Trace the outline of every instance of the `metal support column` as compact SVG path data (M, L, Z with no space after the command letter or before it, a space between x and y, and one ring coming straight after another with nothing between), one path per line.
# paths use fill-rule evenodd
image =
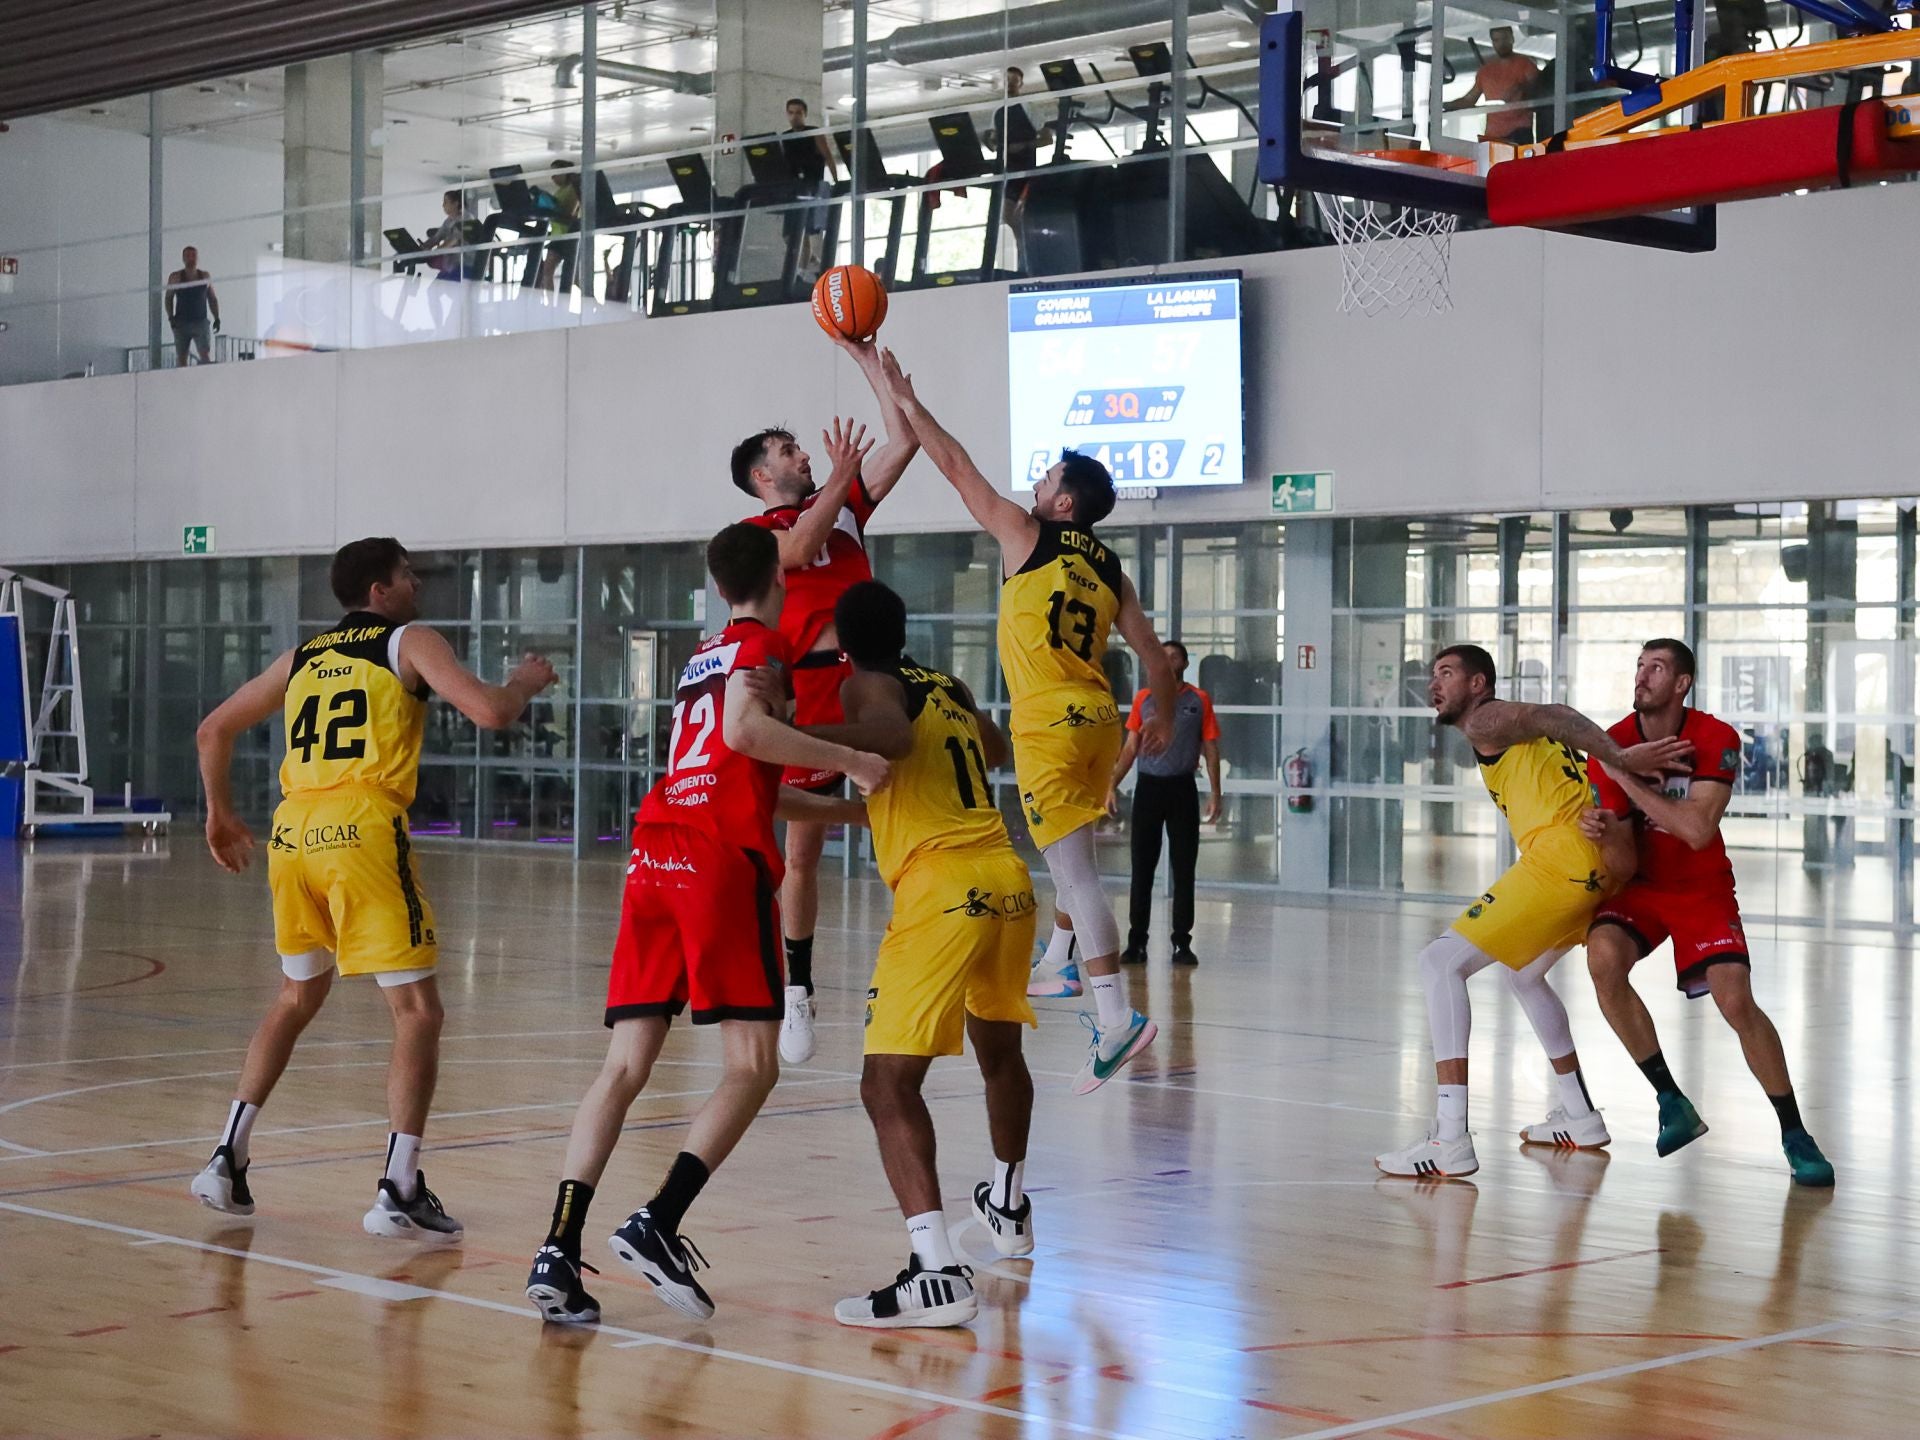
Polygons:
M862 189L862 139L868 120L867 61L869 0L854 0L852 20L852 153L849 162L849 192L851 208L851 262L856 265L865 265L865 199ZM831 265L836 257L825 257L825 263Z
M1696 655L1697 671L1693 703L1697 705L1702 701L1699 692L1700 676L1707 672L1705 618L1708 598L1709 520L1706 506L1688 506L1687 511L1687 549L1686 553L1684 638Z
M583 856L583 832L585 828L584 765L582 737L586 718L585 706L581 698L588 669L586 662L587 645L585 611L586 599L586 546L575 546L574 551L576 578L574 645L572 673L575 678L570 699L571 717L570 728L572 759L572 825L571 852L576 862Z
M161 91L154 90L148 96L149 156L148 171L149 204L148 213L148 312L149 316L148 363L150 371L158 371L162 364L164 309L163 289L165 274L163 252L163 168L164 152L161 118Z
M1903 505L1896 510L1897 602L1896 638L1890 683L1891 711L1902 720L1889 726L1888 737L1891 802L1898 813L1891 828L1890 861L1893 877L1893 922L1905 930L1914 924L1915 824L1909 813L1914 803L1916 647L1916 560L1920 553L1920 517L1913 508Z
M582 103L580 183L581 212L575 259L572 269L573 286L589 297L595 294L594 234L597 205L597 3L589 3L582 7L582 62L580 76Z
M364 73L364 52L354 52L349 63L349 141L348 174L350 231L348 253L350 263L356 265L367 257L364 217L364 198L366 186L366 154L368 139L366 116L367 90Z
M1168 259L1170 263L1184 259L1186 240L1185 208L1186 194L1186 159L1188 36L1188 0L1173 0L1171 46L1172 53L1170 142L1168 188Z
M1553 611L1552 618L1553 670L1550 688L1551 698L1558 703L1567 703L1571 694L1571 650L1568 637L1570 622L1572 576L1571 559L1570 518L1564 511L1553 515L1552 540Z

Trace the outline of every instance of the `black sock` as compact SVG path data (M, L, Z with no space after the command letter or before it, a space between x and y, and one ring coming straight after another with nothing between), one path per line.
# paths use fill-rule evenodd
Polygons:
M586 1216L595 1191L593 1186L583 1181L568 1179L560 1183L547 1243L556 1246L571 1259L579 1260Z
M1792 1132L1804 1128L1794 1093L1790 1090L1783 1095L1768 1097L1778 1116L1783 1138Z
M814 993L812 970L813 937L809 936L802 939L786 938L785 949L788 973L787 983L791 986L803 986L810 996Z
M1638 1063L1641 1070L1658 1094L1681 1094L1680 1090L1669 1070L1661 1051L1656 1050L1652 1056Z
M687 1210L699 1194L708 1180L710 1172L702 1159L684 1150L677 1155L660 1190L646 1207L661 1229L670 1234L676 1234Z

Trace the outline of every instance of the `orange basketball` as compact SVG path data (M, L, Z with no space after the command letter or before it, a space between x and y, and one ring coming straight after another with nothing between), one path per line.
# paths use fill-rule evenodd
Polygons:
M857 264L832 267L819 277L812 292L812 312L824 331L856 341L865 341L875 334L886 316L888 304L887 291L875 274Z

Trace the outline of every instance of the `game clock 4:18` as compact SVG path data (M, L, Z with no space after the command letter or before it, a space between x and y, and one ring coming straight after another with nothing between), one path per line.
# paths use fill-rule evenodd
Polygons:
M1080 452L1098 461L1108 469L1116 485L1150 484L1171 479L1177 471L1187 443L1182 438L1147 440L1104 440L1096 445L1077 447ZM1226 448L1222 441L1210 437L1201 447L1199 474L1206 476L1218 475L1224 463ZM1036 485L1058 459L1056 453L1045 450L1034 450L1030 457L1027 479Z

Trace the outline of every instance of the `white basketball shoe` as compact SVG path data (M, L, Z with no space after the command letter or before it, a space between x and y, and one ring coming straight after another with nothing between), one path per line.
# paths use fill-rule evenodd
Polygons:
M1476 1173L1479 1167L1470 1132L1462 1134L1458 1139L1443 1141L1438 1138L1437 1128L1430 1128L1424 1139L1402 1149L1376 1156L1376 1166L1387 1175L1416 1178L1461 1178Z
M1611 1138L1600 1112L1596 1109L1583 1117L1571 1118L1563 1106L1555 1106L1543 1121L1528 1125L1519 1133L1522 1143L1532 1145L1550 1145L1565 1149L1597 1149L1609 1145Z
M786 986L784 996L784 1014L778 1039L779 1057L784 1064L801 1065L811 1060L816 1052L815 1016L816 1008L814 997L802 986Z

